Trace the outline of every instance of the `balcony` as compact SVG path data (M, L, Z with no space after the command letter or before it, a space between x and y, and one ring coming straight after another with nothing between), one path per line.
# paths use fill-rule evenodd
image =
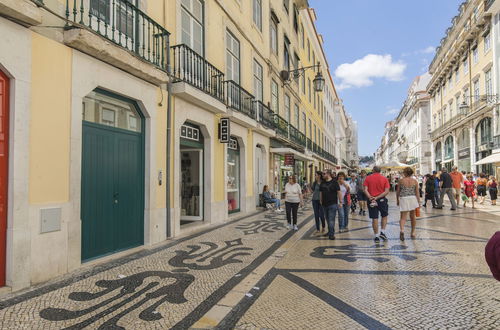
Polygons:
M274 114L274 126L278 135L284 138L288 139L288 122L283 118L277 114Z
M484 5L484 11L488 11L491 6L495 1L496 0L485 0Z
M417 157L415 157L411 159L406 163L409 165L413 165L418 163L419 162L419 158Z
M465 118L476 113L485 108L497 104L498 100L498 96L496 95L481 95L473 96L472 99L473 103L469 102L470 97L466 97L465 101L468 106L464 107L460 106L458 114L455 115L448 120L442 125L431 132L431 138L434 139L442 135L448 131L452 127L457 123L461 121Z
M268 107L260 101L254 101L254 105L255 111L257 117L257 121L263 125L265 127L270 129L274 129L274 112Z
M167 51L169 43L169 32L135 6L126 0L102 1L74 0L66 2L64 15L67 20L66 25L66 29L85 27L95 32L108 40L132 53L136 56L148 62L163 71L167 71Z
M207 61L201 56L184 44L171 47L173 54L173 70L174 82L183 81L223 102L224 102L224 74L214 66Z
M237 83L231 80L222 82L225 87L226 99L226 105L234 110L242 113L253 119L256 119L255 113L254 100L254 96L252 95L244 89Z
M500 135L497 135L493 137L493 149L500 149Z
M293 126L290 123L289 128L289 137L291 141L305 148L307 143L306 138L306 136Z

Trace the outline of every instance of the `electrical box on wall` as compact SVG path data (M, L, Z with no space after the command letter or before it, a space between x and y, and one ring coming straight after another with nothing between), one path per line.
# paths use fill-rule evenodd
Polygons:
M219 122L219 142L222 143L229 143L230 139L230 122L229 118L221 118Z
M45 233L57 231L61 230L61 208L51 208L49 209L41 209L40 214L40 220L41 224L40 229L40 233Z

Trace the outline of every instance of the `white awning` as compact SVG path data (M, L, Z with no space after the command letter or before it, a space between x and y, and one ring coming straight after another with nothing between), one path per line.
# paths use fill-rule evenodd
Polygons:
M479 165L495 163L500 163L500 153L495 153L480 160L475 163L475 165Z
M273 153L284 155L287 154L294 154L294 158L299 160L308 161L314 161L314 158L313 158L295 150L291 148L270 148L270 152Z

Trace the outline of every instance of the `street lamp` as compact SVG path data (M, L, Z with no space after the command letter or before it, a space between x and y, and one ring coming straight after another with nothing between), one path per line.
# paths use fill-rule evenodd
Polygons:
M300 77L304 74L306 70L311 69L319 69L313 81L313 87L316 92L323 92L325 84L325 80L320 70L321 65L319 61L318 64L306 67L299 68L294 70L285 70L281 71L280 75L285 85L290 82L292 78L296 79Z

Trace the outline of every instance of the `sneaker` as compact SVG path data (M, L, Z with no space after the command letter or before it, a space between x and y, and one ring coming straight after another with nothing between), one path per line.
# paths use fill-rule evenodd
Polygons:
M276 212L280 213L283 212L281 209L277 209Z
M381 232L380 234L380 238L384 240L385 241L389 240L388 239L386 235L384 234L386 233Z
M325 235L321 235L324 237L328 237L330 235L327 233L323 234Z
M366 216L366 212L367 211L363 210L363 215Z
M292 229L292 225L291 224L287 224L287 229Z
M359 215L362 215L363 211L361 209L359 212Z
M331 240L335 240L335 236L334 235L330 235L332 236L329 236L330 241Z
M374 239L374 241L376 244L380 243L380 239L377 235Z
M449 210L455 211L456 209L457 208L452 208Z
M296 232L298 229L297 224L296 226L295 224L293 228Z

